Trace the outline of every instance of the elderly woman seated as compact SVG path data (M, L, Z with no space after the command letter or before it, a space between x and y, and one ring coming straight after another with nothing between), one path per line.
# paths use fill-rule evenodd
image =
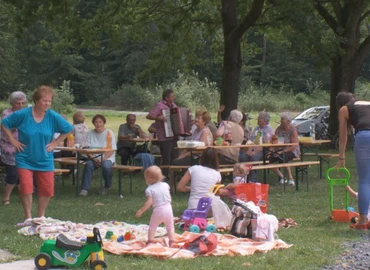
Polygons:
M243 128L239 124L243 117L242 113L237 110L232 110L229 115L228 120L221 122L217 131L216 134L217 137L222 137L232 145L239 144L243 143L244 136L244 132ZM239 156L239 152L240 148L224 148L222 149L218 149L219 160L220 164L234 164L238 162Z
M298 133L295 127L291 124L292 120L292 115L288 112L284 112L280 114L281 121L280 119L280 124L277 128L275 132L276 136L284 138L284 143L297 143L297 145L289 146L283 149L279 149L275 154L270 154L268 158L270 163L278 162L283 163L287 163L297 157L299 157L300 153L298 142ZM286 180L280 170L276 168L272 170L278 175L280 179L279 184L289 183L287 185L295 185L295 182L292 175L290 167L287 167L286 169L288 176L288 180Z
M254 129L249 140L254 141L257 132L262 132L262 139L263 143L267 143L271 142L271 139L274 134L274 129L269 125L270 117L267 112L260 112L257 121L257 125ZM240 153L239 160L242 162L259 161L263 160L263 148L257 145L252 148L241 148ZM249 182L258 182L257 175L257 171L254 170L250 172L249 178Z
M198 110L195 115L195 125L196 127L192 135L185 139L188 140L199 141L204 142L205 146L213 145L213 138L212 134L210 130L207 126L207 124L210 120L210 114L205 110ZM191 156L189 151L183 151L173 162L174 165L191 165L198 164L199 156L197 155L193 155Z

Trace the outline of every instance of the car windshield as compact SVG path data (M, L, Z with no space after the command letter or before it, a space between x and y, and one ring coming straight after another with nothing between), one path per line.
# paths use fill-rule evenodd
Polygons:
M307 110L298 115L295 119L296 120L301 120L316 119L322 112L326 110L326 108L322 107L321 108L317 107L312 108L308 109Z

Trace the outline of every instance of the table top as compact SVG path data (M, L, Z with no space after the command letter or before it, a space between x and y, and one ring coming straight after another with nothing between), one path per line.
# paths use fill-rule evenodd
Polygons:
M131 138L133 139L129 139L128 141L135 142L147 142L154 141L158 141L158 139L156 138Z
M116 151L112 149L102 148L85 148L87 149L82 148L66 147L57 147L54 149L58 150L63 151L77 152L81 154L98 154L107 152L112 151Z
M298 146L298 143L287 143L279 144L263 143L265 144L257 145L253 144L243 145L239 144L233 145L224 145L220 146L216 145L211 146L191 147L182 147L177 149L182 150L186 150L199 151L204 150L208 147L211 147L217 149L239 148L245 148L264 147L282 147L293 146Z
M331 140L313 140L311 141L303 141L299 142L299 144L307 146L305 145L319 145L327 143L331 143Z

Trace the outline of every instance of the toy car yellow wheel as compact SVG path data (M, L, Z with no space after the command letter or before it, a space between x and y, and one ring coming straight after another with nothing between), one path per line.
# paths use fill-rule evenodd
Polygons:
M51 264L51 259L50 255L49 255L45 253L39 253L35 258L35 266L40 270L45 270L50 268Z
M100 260L97 260L93 261L90 265L90 269L95 270L99 270L106 269L107 267L107 265L105 261Z

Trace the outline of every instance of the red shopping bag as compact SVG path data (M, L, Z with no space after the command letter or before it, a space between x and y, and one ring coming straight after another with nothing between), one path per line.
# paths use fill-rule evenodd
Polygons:
M245 184L240 184L235 187L235 193L238 199L245 201L252 201L258 206L259 206L262 212L265 213L267 212L268 202L268 195L269 185L267 184L251 183L247 183Z

